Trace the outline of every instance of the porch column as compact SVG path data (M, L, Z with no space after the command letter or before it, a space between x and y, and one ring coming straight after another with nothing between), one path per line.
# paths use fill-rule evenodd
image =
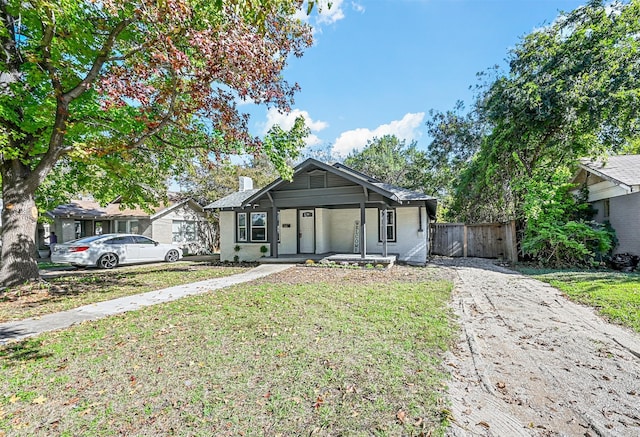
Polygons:
M382 241L382 256L387 258L388 254L388 247L387 228L388 222L387 224L388 219L387 214L387 209L386 204L381 211L382 216L381 225L381 231L380 229Z
M274 204L272 207L271 231L271 256L278 259L278 224L279 226L278 219L278 209Z
M361 257L362 259L366 258L366 214L365 203L361 201L360 206L360 227L361 225L360 234L360 245Z

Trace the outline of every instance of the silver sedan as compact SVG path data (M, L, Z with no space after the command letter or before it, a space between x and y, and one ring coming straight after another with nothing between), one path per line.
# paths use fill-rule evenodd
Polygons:
M106 234L81 238L65 243L55 244L51 254L51 262L56 263L66 263L78 266L95 266L108 269L113 268L121 264L128 264L161 261L174 262L182 258L182 251L179 246L173 244L159 243L144 236L133 234Z

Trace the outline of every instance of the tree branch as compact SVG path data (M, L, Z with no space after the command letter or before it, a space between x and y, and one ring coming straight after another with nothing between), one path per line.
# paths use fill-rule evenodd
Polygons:
M57 98L62 95L63 92L62 85L58 76L57 70L53 64L51 56L51 45L55 32L55 17L50 9L47 9L46 13L50 23L46 25L40 21L43 36L40 45L41 50L43 54L43 58L40 65L49 75L53 88Z
M52 77L52 82L56 91L57 103L56 114L48 149L43 155L39 163L29 177L28 184L37 187L51 170L60 157L72 149L62 147L66 133L66 125L69 113L68 108L70 102L82 95L97 78L113 47L118 36L131 22L131 20L123 20L113 28L97 55L90 70L82 81L76 86L63 94L61 87L56 85L57 78ZM43 52L45 56L44 61L48 71L55 72L55 68L52 63L48 44L52 41L54 28L50 26L43 30ZM54 21L54 17L50 16L50 20Z
M91 68L85 77L80 83L70 90L63 94L62 98L67 104L84 93L95 80L98 76L100 71L108 59L117 38L120 34L133 20L123 20L112 29L97 56Z
M145 133L137 140L132 143L131 147L136 148L143 144L145 140L152 136L156 134L169 123L174 112L175 106L177 100L178 92L177 87L174 87L173 92L171 96L170 104L165 115L160 119L160 122L156 126Z

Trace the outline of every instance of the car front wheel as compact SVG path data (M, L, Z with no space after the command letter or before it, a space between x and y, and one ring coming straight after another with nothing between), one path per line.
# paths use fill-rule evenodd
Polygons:
M119 261L117 255L113 253L108 253L101 256L98 261L97 264L98 267L106 269L110 269L115 267L117 266Z
M171 250L166 254L165 259L168 262L176 262L179 258L179 254L177 250Z

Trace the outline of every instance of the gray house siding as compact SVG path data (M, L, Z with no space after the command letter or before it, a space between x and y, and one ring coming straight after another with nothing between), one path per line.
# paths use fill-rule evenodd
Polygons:
M610 218L605 216L605 200L600 200L591 203L592 207L597 211L592 219L600 223L604 223L606 221Z
M618 246L615 248L614 253L630 253L640 256L640 192L622 196L610 198L610 215L609 220L616 233L618 240Z

